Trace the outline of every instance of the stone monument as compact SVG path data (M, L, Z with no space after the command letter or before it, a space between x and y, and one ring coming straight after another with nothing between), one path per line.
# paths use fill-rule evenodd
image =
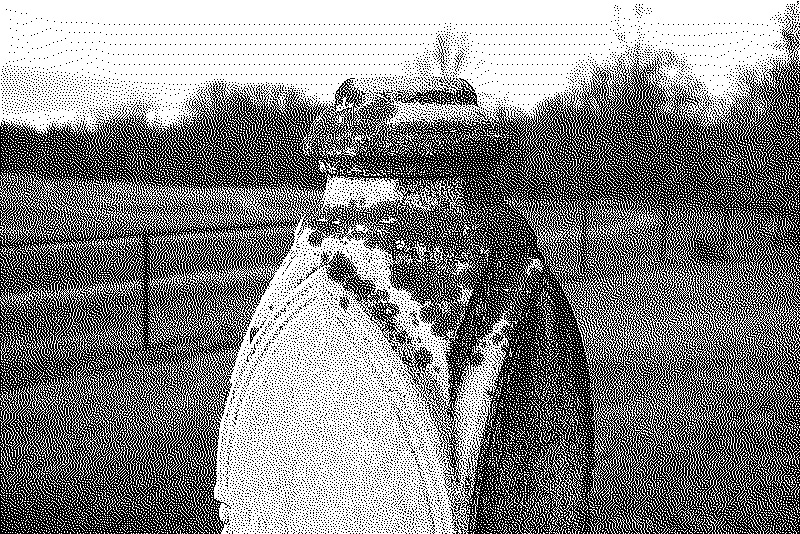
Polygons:
M535 236L525 219L508 206L494 177L506 141L495 123L478 105L475 90L464 79L430 78L350 78L336 91L335 102L313 123L304 148L328 177L322 205L299 221L293 246L262 297L242 342L231 377L231 387L220 427L215 495L226 532L384 532L454 533L589 532L594 433L591 388L582 341L571 307L538 250Z

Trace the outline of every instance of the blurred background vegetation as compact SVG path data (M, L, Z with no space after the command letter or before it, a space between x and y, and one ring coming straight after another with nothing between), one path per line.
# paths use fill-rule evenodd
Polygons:
M736 90L725 99L714 98L677 54L631 39L620 54L601 64L589 61L575 67L569 88L526 111L502 106L495 113L513 139L500 173L518 199L544 201L526 213L537 229L543 252L561 278L585 339L597 404L597 466L593 496L596 532L790 532L797 493L798 398L796 349L785 340L798 337L798 272L795 254L764 255L768 223L798 217L799 17L796 3L781 13L780 56L736 73ZM238 343L272 274L291 243L297 215L319 197L324 178L302 152L300 143L323 104L295 88L277 85L238 85L212 80L187 101L184 118L168 125L153 121L150 102L137 102L97 117L94 125L52 125L44 131L5 121L0 124L0 170L53 180L7 180L0 201L0 273L6 283L0 297L2 372L4 447L0 485L0 532L220 532L213 492L218 427ZM463 75L467 36L443 32L414 66L417 74ZM694 238L698 260L716 254L699 238L726 243L729 232L742 237L729 261L687 270L680 250ZM275 228L205 232L201 228L238 228L270 220ZM709 237L719 227L708 212L724 213L721 240ZM783 242L797 250L798 236L783 232ZM648 269L675 261L679 268ZM660 238L659 256L649 253Z
M186 103L187 112L177 122L166 125L147 119L153 104L137 102L97 117L97 125L51 124L44 132L27 125L3 121L1 127L3 140L2 173L34 174L44 178L76 178L88 180L140 181L165 185L203 185L212 186L257 185L278 186L291 183L297 186L320 187L325 183L318 176L317 165L302 156L302 140L322 105L296 88L277 85L237 85L215 80L200 87Z
M794 3L778 16L781 23L780 56L736 73L736 91L726 99L712 98L686 62L671 51L650 46L638 38L604 64L588 61L576 67L568 89L547 99L531 111L502 106L495 113L513 139L500 174L519 196L552 200L601 199L646 201L666 206L682 203L775 210L797 209L800 76L798 5ZM44 132L27 125L3 121L0 127L3 145L2 173L31 173L44 178L139 181L169 185L259 185L316 188L325 185L315 163L302 155L302 139L324 104L296 88L269 84L240 86L217 79L200 87L186 103L186 112L179 122L167 125L148 120L149 102L137 102L97 117L96 126L51 124ZM468 46L462 36L439 34L430 58L445 75L457 76ZM429 74L429 62L421 61L418 71Z

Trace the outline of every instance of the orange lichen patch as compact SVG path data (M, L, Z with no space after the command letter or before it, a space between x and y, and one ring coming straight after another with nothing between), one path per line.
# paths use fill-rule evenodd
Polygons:
M309 239L312 244L320 245L325 238L334 238L343 242L363 241L365 248L384 252L388 260L391 287L407 291L420 308L419 321L431 324L434 334L443 338L452 338L464 314L466 302L485 261L481 233L475 225L464 222L463 213L445 208L430 210L402 210L390 205L378 205L369 209L327 209L314 219L314 228ZM358 281L342 272L341 258L330 259L331 276L361 299L376 290L369 280ZM374 308L376 319L384 320L385 313L381 308Z
M364 299L372 296L375 292L375 286L373 282L368 280L363 280L357 275L353 266L352 262L341 253L336 253L330 260L327 265L328 273L331 279L340 284L345 289L353 294L359 299Z

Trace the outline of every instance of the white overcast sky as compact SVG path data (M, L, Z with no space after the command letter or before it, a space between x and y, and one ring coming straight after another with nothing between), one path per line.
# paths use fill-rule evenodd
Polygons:
M2 117L41 126L53 121L90 119L96 111L136 97L152 100L160 117L168 121L178 114L182 100L199 84L216 78L241 83L285 83L300 87L328 101L339 84L350 76L406 74L414 59L432 47L436 32L446 28L469 35L470 55L461 75L472 82L487 106L502 101L526 108L565 87L569 74L581 60L592 58L600 62L622 46L616 34L625 33L630 41L636 37L634 2L456 2L420 1L315 2L299 1L261 2L259 6L230 1L180 3L163 1L109 2L49 2L9 0L2 9ZM735 65L752 65L780 52L772 46L779 40L778 25L774 18L790 1L713 2L659 1L642 2L651 11L642 18L642 40L679 53L716 96L727 92ZM615 22L615 4L621 7Z

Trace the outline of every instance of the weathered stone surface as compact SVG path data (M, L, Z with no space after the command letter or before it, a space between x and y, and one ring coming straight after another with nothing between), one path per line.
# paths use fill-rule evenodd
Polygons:
M326 531L457 532L583 532L588 526L593 446L591 386L580 333L568 302L545 264L528 223L487 187L502 141L494 121L477 106L474 91L465 81L439 78L413 79L376 78L346 81L337 92L334 104L316 120L306 141L306 153L317 158L328 179L322 205L298 224L294 245L259 304L237 358L220 433L216 495L229 522L229 532L259 527L260 519L272 521L263 531L288 528L279 517L285 511L298 530L315 531L324 520Z
M481 174L494 165L501 153L503 139L495 120L478 106L474 89L465 80L446 78L397 78L348 79L337 91L334 104L325 110L313 123L304 145L305 154L320 160L322 172L332 175L357 176L440 176Z
M431 77L373 77L371 78L351 78L342 83L335 95L335 103L337 107L368 104L376 99L385 97L392 101L405 103L477 105L477 94L467 81L457 78Z

